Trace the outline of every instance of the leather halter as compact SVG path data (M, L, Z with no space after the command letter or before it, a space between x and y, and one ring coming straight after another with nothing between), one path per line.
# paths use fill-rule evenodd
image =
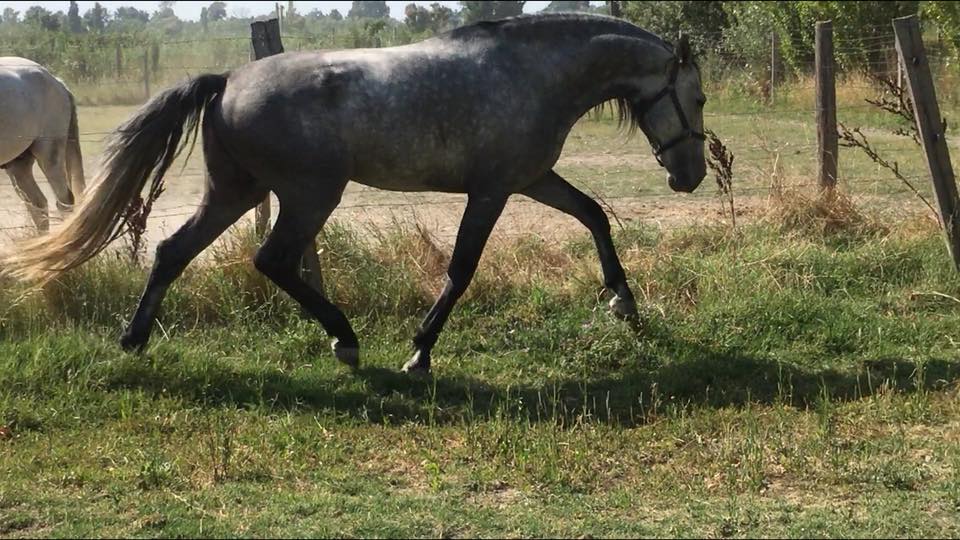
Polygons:
M654 154L658 162L662 166L661 154L689 138L705 141L705 136L703 132L694 131L691 127L681 105L675 86L678 76L680 63L677 59L673 61L667 85L651 98L645 101L640 111L641 117L647 114L654 105L666 96L670 97L675 110L680 120L683 132L663 143L653 142Z

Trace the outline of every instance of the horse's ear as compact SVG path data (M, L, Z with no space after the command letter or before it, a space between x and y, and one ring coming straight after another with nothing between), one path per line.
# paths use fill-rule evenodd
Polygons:
M689 63L691 60L691 50L688 37L686 34L681 34L678 42L677 51L677 56L680 64L684 65Z

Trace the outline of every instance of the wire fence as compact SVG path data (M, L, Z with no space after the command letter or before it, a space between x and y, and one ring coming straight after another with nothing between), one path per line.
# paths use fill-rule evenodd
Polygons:
M808 74L813 73L813 61L801 63L788 73L775 55L770 69L743 69L740 64L747 58L735 50L715 51L705 68L704 87L709 100L704 115L705 126L716 132L735 156L733 192L735 199L760 199L781 193L784 187L816 190L816 134L813 83ZM250 41L246 36L172 40L147 47L105 45L83 66L70 66L74 79L65 79L80 102L80 139L89 178L96 171L99 149L116 125L147 99L170 84L200 73L230 71L250 61ZM695 194L671 194L663 181L664 174L641 135L628 141L615 134L613 118L585 118L566 147L556 170L577 186L604 202L605 207L622 219L654 220L678 214L678 224L704 218L703 207L714 203L713 216L721 220L720 191L707 180ZM895 132L910 129L909 124L865 100L881 98L887 90L877 79L898 80L894 35L888 32L851 41L838 36L834 44L838 55L854 52L870 56L853 70L838 64L838 117L842 124L864 128L874 149L896 161L903 177L931 196L921 149L909 138ZM391 193L351 184L335 215L389 224L400 212L445 223L439 237L452 239L465 199L457 196ZM881 199L890 211L914 209L913 190L857 150L841 148L839 184L853 195ZM200 202L204 176L201 156L197 155L175 166L168 175L167 188L150 220L163 226L148 233L154 243L193 214ZM929 54L942 107L948 119L959 105L960 73L953 71L954 59L940 50ZM0 185L0 234L8 239L31 233L32 227L20 197L10 184ZM542 223L541 216L554 211L519 196L508 208L515 214L530 214L529 225ZM283 35L286 50L305 50L324 40L320 36ZM0 41L0 55L29 56L30 46L15 48ZM514 230L497 229L501 235L528 235L533 230L525 225ZM111 113L111 123L99 117L105 105L128 107ZM0 140L20 140L32 137L6 132ZM51 189L42 176L36 179L48 194ZM796 48L810 46L798 41L787 44ZM51 217L54 223L62 218L53 211Z

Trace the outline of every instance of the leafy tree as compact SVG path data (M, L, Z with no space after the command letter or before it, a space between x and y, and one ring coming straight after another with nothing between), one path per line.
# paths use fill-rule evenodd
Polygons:
M108 20L106 32L113 34L134 34L144 30L149 19L149 13L130 7L125 6L116 9Z
M553 0L547 7L543 9L543 12L571 12L590 11L590 4L588 0Z
M174 1L167 0L159 2L159 3L157 12L154 13L153 18L158 19L172 19L176 17L173 7L176 2Z
M485 21L499 19L519 15L523 13L523 7L526 1L460 1L462 7L461 14L464 23L468 24L480 21Z
M3 11L1 20L5 23L13 24L17 24L19 21L19 12L10 7L6 7Z
M284 19L284 25L286 28L295 29L299 31L305 30L306 26L306 20L304 16L299 13L294 4L293 0L288 0L286 9L283 15Z
M770 33L775 32L779 35L780 51L786 63L796 71L812 64L814 53L814 29L816 21L833 20L834 36L844 41L843 48L835 47L838 63L847 68L879 66L885 54L876 47L877 40L891 33L891 19L917 13L919 5L916 1L867 2L820 1L724 2L724 10L728 16L729 27L724 33L724 49L736 51L756 64L769 55Z
M433 3L429 8L412 4L408 4L405 9L405 24L413 33L421 33L429 30L435 34L450 27L454 18L453 10L439 3Z
M430 7L431 28L432 28L434 32L439 32L454 26L453 22L455 18L455 15L452 9L439 3L433 3Z
M714 1L686 1L652 2L630 1L632 2L621 2L622 17L670 41L675 41L681 31L688 33L695 50L700 54L720 39L722 31L728 26L728 18L723 6L724 2Z
M107 10L101 6L99 2L96 2L93 7L86 12L83 16L84 22L88 30L99 33L102 33L106 27L108 16Z
M115 10L113 21L124 22L134 22L147 23L150 17L149 13L146 12L133 7L120 7Z
M420 33L426 31L430 25L430 12L428 8L416 5L411 3L406 6L404 11L405 15L404 23L415 33Z
M333 9L329 14L329 18L334 21L342 21L343 17L341 13L337 9Z
M361 0L354 0L351 8L348 13L348 18L385 18L389 17L390 10L385 1L381 0L377 1L369 0L365 1Z
M183 23L176 15L173 9L175 1L163 1L159 3L157 12L154 13L149 22L149 27L155 29L168 36L176 35L180 33L183 27Z
M31 6L24 14L23 21L27 24L42 29L50 31L58 31L61 26L59 18L55 14L40 6Z
M923 17L923 21L931 21L938 31L940 36L943 38L953 54L960 54L960 3L951 1L943 1L937 0L924 2L921 10Z
M69 8L67 14L67 18L68 28L71 33L79 33L83 32L83 22L79 13L79 6L74 0L70 0Z
M207 16L209 21L218 21L226 19L227 17L226 3L221 1L216 1L211 3L207 9Z

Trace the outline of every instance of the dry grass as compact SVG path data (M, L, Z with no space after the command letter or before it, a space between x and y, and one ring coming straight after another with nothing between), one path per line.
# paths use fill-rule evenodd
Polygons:
M769 205L762 222L778 227L782 232L797 232L814 237L827 237L840 235L848 237L886 236L890 231L889 224L879 217L866 213L857 207L850 196L839 190L819 191L790 188L781 188L772 194L769 200Z

